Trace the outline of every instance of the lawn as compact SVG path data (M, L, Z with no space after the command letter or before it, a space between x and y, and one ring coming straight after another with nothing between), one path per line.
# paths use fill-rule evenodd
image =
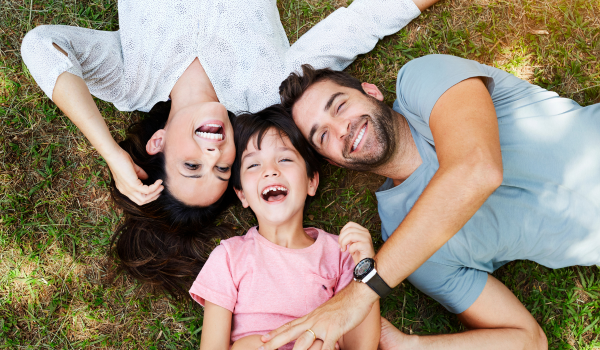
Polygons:
M106 164L76 128L39 89L21 61L19 49L22 38L29 29L41 24L65 24L103 30L118 30L116 0L19 1L3 0L0 9L0 348L167 348L171 349L198 348L202 329L202 308L189 301L173 300L116 272L107 254L110 236L120 214L110 204L108 191L109 173ZM378 85L385 94L387 104L393 103L396 73L408 60L431 53L444 53L469 58L494 66L586 105L600 103L600 0L443 0L400 32L385 39L370 53L361 57L347 69L361 79ZM534 263L521 261L506 265L494 274L509 287L532 313L546 332L550 349L600 349L600 269L596 267L579 267L551 270ZM384 181L380 177L327 167L325 180L307 216L306 223L336 233L350 218L370 228L377 246L382 245L374 191ZM448 333L463 330L455 317L406 282L382 302L382 313L404 332L414 334ZM281 17L291 42L336 8L346 5L346 1L284 0L279 3ZM122 138L127 125L140 117L140 113L121 113L107 103L97 102L115 138ZM255 223L248 211L236 205L218 220L234 227L240 235Z

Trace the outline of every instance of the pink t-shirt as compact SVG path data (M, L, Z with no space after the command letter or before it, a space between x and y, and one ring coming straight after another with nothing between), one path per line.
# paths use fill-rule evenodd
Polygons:
M235 237L222 241L211 254L190 290L191 297L204 306L206 300L229 310L234 314L231 335L232 342L250 334L265 334L287 322L305 315L329 299L352 281L354 264L350 255L346 252L341 253L338 241L338 237L315 228L306 228L305 232L316 240L311 246L301 249L290 249L276 245L260 235L254 226L243 236ZM291 349L294 343L290 343L279 349Z

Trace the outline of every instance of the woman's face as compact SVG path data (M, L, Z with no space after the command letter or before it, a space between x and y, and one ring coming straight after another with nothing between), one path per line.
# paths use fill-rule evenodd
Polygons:
M164 151L167 177L166 183L171 193L179 200L187 205L202 206L207 206L217 201L226 190L231 173L231 167L235 158L235 150L233 128L229 119L227 111L222 104L215 102L204 102L178 111L170 117L163 131L157 132L149 142L147 149L150 154L153 150Z

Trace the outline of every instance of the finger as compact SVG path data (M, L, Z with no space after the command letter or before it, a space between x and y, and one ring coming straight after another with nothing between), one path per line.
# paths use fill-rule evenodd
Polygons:
M154 184L150 185L149 188L152 192L156 191L162 185L163 181L162 179L157 179ZM161 190L162 192L162 189Z
M294 345L293 350L306 350L310 348L313 343L316 339L313 335L313 333L312 333L307 330L296 340L296 341Z
M136 174L139 179L147 179L148 177L147 173L140 167L137 164L133 163L134 169Z
M147 199L146 197L142 204L143 205L147 204L155 200L160 196L161 192L158 192L153 195L148 195Z
M301 322L297 325L292 325L293 321L271 332L262 338L268 337L266 338L271 339L265 343L261 348L264 350L272 350L277 349L282 346L296 339L302 335L310 326Z
M328 332L325 338L324 340L323 338L323 345L321 349L322 350L334 350L336 349L336 345L339 338L339 336L336 340L336 337L329 334L329 332Z
M361 239L361 235L359 233L355 232L350 232L343 237L339 244L344 249L341 251L346 251L348 245L349 245L356 242L361 242L365 241L365 238Z

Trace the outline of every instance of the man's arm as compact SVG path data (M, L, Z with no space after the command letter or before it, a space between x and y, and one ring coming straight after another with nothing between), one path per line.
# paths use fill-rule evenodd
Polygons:
M436 146L436 150L440 167L406 217L383 246L375 257L380 276L392 287L396 286L413 272L453 236L457 233L502 182L502 162L496 113L489 93L481 78L471 78L458 83L449 89L438 99L431 113L429 123ZM323 350L333 350L333 345L340 336L360 323L368 313L364 311L379 298L370 288L352 282L343 293L333 298L306 316L270 333L265 341L279 333L283 334L264 345L265 349L273 349L294 339L301 334L301 329L311 328L324 342Z
M394 328L387 334L382 336L381 349L397 348L407 350L414 349L424 349L467 350L471 349L502 350L506 349L543 350L548 348L546 336L536 321L529 312L506 286L492 276L488 276L486 286L474 304L457 316L468 327L469 331L454 334L426 336L412 336L406 335Z

